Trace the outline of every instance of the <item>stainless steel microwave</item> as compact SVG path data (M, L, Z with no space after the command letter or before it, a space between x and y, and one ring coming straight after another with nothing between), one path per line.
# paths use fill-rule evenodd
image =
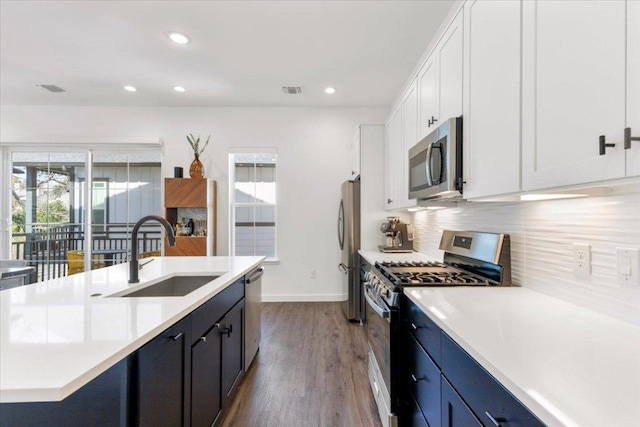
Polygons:
M462 193L463 180L462 175L462 117L448 119L409 150L409 198L422 200L427 199L460 197Z

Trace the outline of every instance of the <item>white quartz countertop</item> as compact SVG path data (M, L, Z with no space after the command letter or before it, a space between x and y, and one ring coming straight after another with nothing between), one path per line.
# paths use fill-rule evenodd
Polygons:
M543 294L522 288L406 288L404 293L479 363L544 422L550 426L598 426L635 427L640 425L640 328Z
M264 257L157 257L140 271L140 284L128 285L128 263L7 290L0 292L0 402L60 401L145 344L264 261ZM182 297L135 297L120 298L107 296L129 289L141 288L174 275L220 275L220 277ZM103 296L90 296L97 293Z
M419 252L403 253L384 253L379 251L363 250L359 250L359 254L372 265L376 262L411 261L433 261L433 258Z

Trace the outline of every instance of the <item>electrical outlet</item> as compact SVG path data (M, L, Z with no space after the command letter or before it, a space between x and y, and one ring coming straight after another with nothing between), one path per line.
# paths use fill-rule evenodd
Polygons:
M640 250L637 248L616 248L616 268L617 278L619 283L640 285Z
M311 279L315 279L317 276L317 270L315 269L311 269L309 274L309 278Z
M574 243L573 246L574 251L573 258L573 270L576 276L587 277L591 275L591 248L589 244Z

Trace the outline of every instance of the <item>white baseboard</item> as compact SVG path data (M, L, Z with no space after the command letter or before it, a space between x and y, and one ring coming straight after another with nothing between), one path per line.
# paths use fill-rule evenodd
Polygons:
M338 302L347 300L347 295L343 294L312 294L290 295L291 294L283 295L268 295L262 294L262 302Z

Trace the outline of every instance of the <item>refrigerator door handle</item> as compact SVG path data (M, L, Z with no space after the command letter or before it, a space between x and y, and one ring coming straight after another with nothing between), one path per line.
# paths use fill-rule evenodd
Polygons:
M345 228L344 219L344 202L345 201L341 200L340 204L338 220L337 228L338 232L338 238L341 251L344 247Z

